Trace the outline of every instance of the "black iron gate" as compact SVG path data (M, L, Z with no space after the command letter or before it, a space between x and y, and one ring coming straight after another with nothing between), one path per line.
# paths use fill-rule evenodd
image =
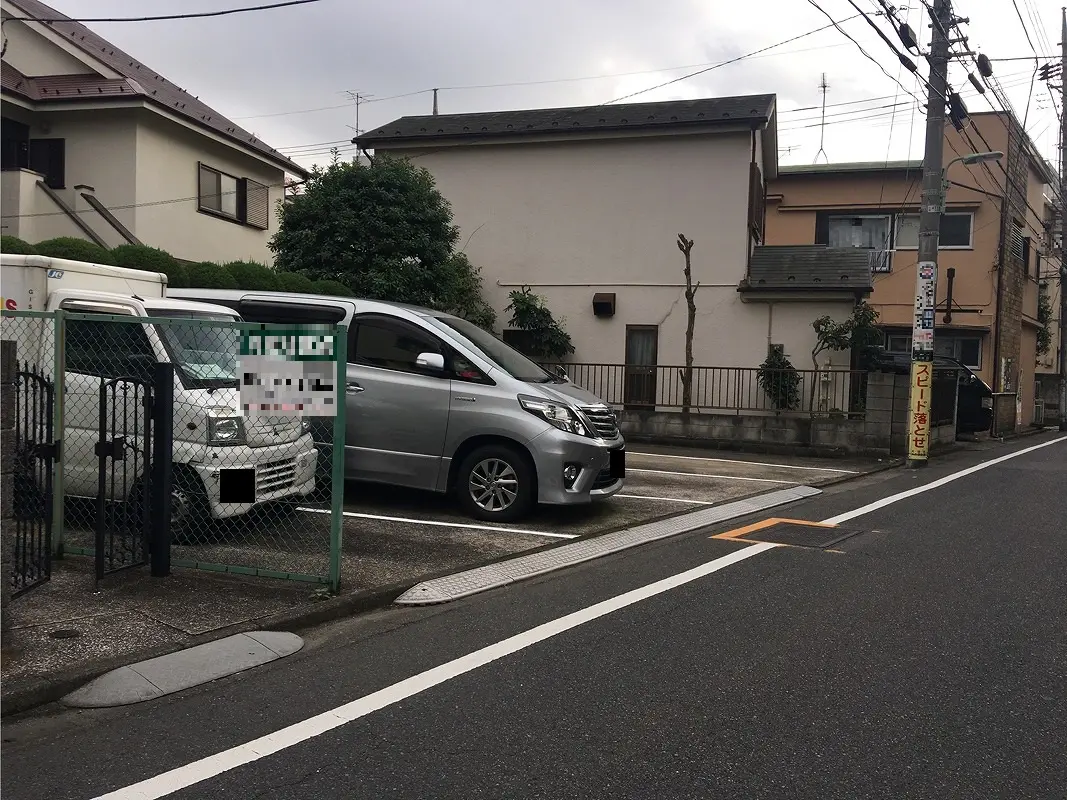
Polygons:
M53 434L54 384L39 368L27 365L16 374L15 393L15 447L13 485L13 514L16 528L11 594L14 598L48 581L51 575L53 468L56 452Z
M152 491L153 387L152 382L135 378L115 378L101 382L99 400L99 439L96 445L98 464L98 486L95 531L96 579L127 569L147 564L149 560L149 539L151 531Z

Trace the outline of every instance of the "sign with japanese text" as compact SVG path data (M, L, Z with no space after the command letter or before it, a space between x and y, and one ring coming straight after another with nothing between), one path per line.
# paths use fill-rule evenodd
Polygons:
M927 460L929 453L931 403L932 399L933 365L929 362L913 362L911 368L910 390L909 394L910 402L907 433L908 441L908 458L912 460Z
M288 414L300 416L335 416L337 412L337 361L333 332L314 326L305 326L299 329L279 331L247 331L242 334L239 362L241 410L245 416Z
M928 261L917 264L918 276L914 310L912 349L916 356L925 360L931 359L934 347L933 334L936 303L936 263Z

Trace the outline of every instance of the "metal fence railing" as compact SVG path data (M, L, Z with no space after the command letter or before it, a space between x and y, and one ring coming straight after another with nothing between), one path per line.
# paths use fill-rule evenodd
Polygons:
M772 413L798 415L863 417L866 405L866 372L854 370L777 370L735 367L695 366L692 370L690 411L709 413ZM547 364L543 367L550 370L562 368L573 383L589 391L613 406L636 410L676 410L684 408L684 367L583 363Z
M149 563L161 513L170 521L170 565L327 584L335 588L340 584L344 422L343 368L347 338L341 326L284 326L242 322L182 312L151 318L107 314L62 312L47 314L3 311L3 338L15 340L20 360L33 363L55 390L55 438L63 443L54 465L52 539L54 552L94 556L98 577Z

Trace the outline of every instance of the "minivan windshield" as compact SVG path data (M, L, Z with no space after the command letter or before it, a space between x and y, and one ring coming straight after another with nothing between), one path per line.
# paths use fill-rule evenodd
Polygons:
M215 322L240 322L237 317L220 313L216 314L193 311L152 309L150 316L191 321L165 325L160 324L156 327L181 375L183 384L189 388L235 388L239 385L237 373L240 343L240 329L234 326L222 326L209 324ZM207 324L199 324L197 320Z
M485 330L464 319L455 317L434 317L436 322L460 334L487 358L515 379L530 383L542 383L561 382L559 378L552 375L524 355Z

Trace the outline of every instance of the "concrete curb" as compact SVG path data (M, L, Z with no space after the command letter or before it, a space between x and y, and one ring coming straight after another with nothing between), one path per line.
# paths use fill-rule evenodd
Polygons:
M397 598L418 584L455 574L455 568L421 576L417 579L333 597L314 604L235 624L191 637L187 640L135 651L127 654L80 665L43 678L30 681L0 696L0 716L7 717L25 712L56 701L103 674L128 665L168 654L237 634L258 630L297 632L336 620L370 612L392 605ZM547 543L543 546L486 560L470 567L487 566L563 546L567 544L616 532L621 529L617 528L599 532L573 540ZM834 486L899 467L904 461L898 458L859 474L849 474L820 483L818 488ZM688 512L679 511L656 518L661 521Z

